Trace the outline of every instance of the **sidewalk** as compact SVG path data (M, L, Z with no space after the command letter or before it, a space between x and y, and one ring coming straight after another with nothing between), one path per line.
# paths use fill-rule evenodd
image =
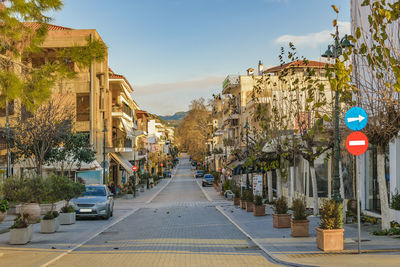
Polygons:
M290 228L286 229L279 229L273 228L272 216L273 212L272 207L267 204L265 217L256 217L251 213L234 206L232 201L225 201L224 205L216 208L229 219L238 227L261 246L265 252L274 258L284 262L303 265L324 266L400 266L400 237L375 236L362 226L361 237L361 242L362 255L357 254L357 224L344 225L344 251L340 252L323 252L316 247L316 233L315 229L319 224L320 220L319 217L309 217L310 223L310 236L305 238L293 238L290 234ZM204 190L213 201L221 201L220 197L214 188L204 188Z
M31 242L25 245L9 245L9 232L4 232L12 223L13 216L7 216L6 220L0 226L3 232L0 236L0 266L40 266L82 245L92 238L107 230L111 226L121 221L134 213L141 208L146 206L172 179L163 179L153 188L139 193L135 199L127 199L119 198L115 199L114 210L114 216L107 220L90 219L84 220L77 220L76 224L68 225L61 225L58 232L51 234L40 234L40 223L33 225L33 236Z

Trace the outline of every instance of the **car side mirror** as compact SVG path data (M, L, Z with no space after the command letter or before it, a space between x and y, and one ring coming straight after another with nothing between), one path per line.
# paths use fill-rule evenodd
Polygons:
M115 195L112 193L110 193L108 197L113 197Z

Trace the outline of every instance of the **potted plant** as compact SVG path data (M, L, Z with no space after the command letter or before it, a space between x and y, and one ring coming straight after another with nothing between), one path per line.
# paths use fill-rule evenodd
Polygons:
M263 204L263 200L262 196L258 195L256 195L254 199L254 216L265 216L265 205Z
M9 243L13 245L20 245L27 244L32 238L32 233L33 233L31 224L28 223L28 220L27 215L23 214L24 215L19 214L14 221L14 223L10 228L10 234Z
M247 190L244 190L242 194L240 196L240 208L242 209L246 209L246 201L247 195L246 197L247 193Z
M13 200L20 203L19 214L10 228L10 244L26 244L31 240L32 236L32 228L29 223L27 215L23 214L24 208L26 203L30 203L34 198L30 189L28 183L27 179L23 177L10 177L4 180L2 189L4 197L9 200Z
M247 193L246 198L246 211L249 212L253 212L254 208L254 202L253 204L254 199L253 192L250 190L246 190Z
M71 199L76 198L82 196L85 190L85 186L79 182L74 182L69 179L65 177L64 178L63 188L64 196L65 204L66 205L61 208L61 212L59 217L59 221L61 225L67 225L74 224L76 220L76 215L75 210L73 206L69 205Z
M318 248L324 251L334 251L343 250L343 234L344 230L343 225L342 202L336 202L336 201L332 199L324 202L322 206L320 227L315 229L317 235L316 240Z
M39 203L41 203L42 197L45 193L43 178L40 176L34 176L36 177L26 178L27 185L33 197L32 201L26 205L23 211L23 213L27 215L28 223L31 224L36 223L39 221L41 213L41 209Z
M8 203L9 204L7 200L3 199L1 199L0 202L0 223L4 220L7 214L8 207Z
M276 228L290 228L291 224L290 223L291 215L287 213L288 211L288 207L286 198L282 196L275 201L274 206L275 213L273 215L273 227Z
M351 199L347 201L346 221L347 224L349 224L353 223L355 213L357 212L357 204L355 200L353 200ZM354 204L355 202L355 206Z
M308 237L309 235L309 221L307 218L306 211L306 207L304 201L301 199L294 199L292 205L293 213L293 217L291 220L291 235L294 237Z
M59 176L55 175L51 175L45 180L45 184L47 189L47 198L51 203L51 210L45 214L40 223L40 233L53 233L57 231L59 227L59 217L58 219L59 213L54 210L55 206L55 202L61 199L64 194L63 189L64 177Z
M240 205L240 191L239 187L235 187L234 192L233 204L236 205Z

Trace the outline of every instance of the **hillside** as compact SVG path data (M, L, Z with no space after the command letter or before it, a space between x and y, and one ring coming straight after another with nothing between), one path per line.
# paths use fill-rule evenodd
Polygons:
M176 112L175 114L171 115L161 116L160 114L159 118L160 118L165 121L166 121L171 125L177 127L182 119L184 118L187 113L188 112Z

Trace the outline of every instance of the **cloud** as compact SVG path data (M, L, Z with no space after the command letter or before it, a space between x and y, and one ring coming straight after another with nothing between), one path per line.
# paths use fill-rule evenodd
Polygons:
M324 30L319 32L306 34L307 35L283 35L277 38L274 42L281 44L286 44L290 42L294 43L298 47L307 47L314 48L318 47L322 44L328 43L332 41L331 33L335 32L332 30ZM351 30L351 26L350 22L338 22L339 30L341 36L344 36L344 34L350 34Z

